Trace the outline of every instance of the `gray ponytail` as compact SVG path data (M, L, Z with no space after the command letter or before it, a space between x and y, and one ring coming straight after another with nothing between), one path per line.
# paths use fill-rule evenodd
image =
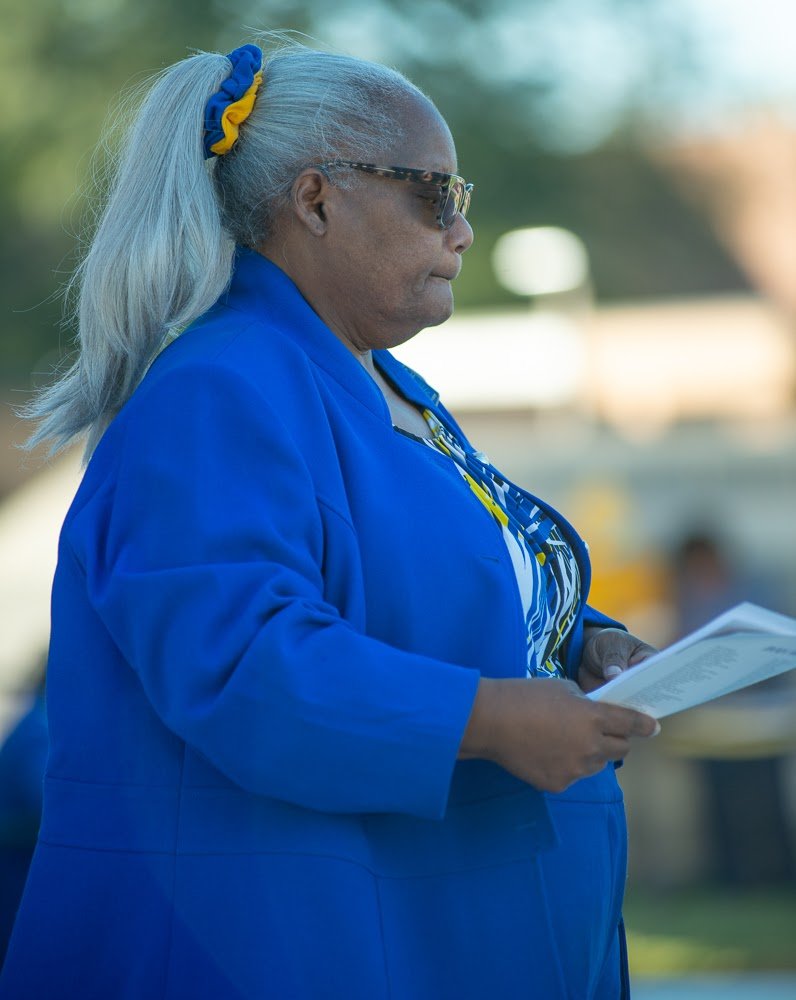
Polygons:
M264 80L250 118L242 125L238 142L225 156L205 161L202 148L205 103L231 71L226 56L202 53L183 60L155 77L116 160L113 181L91 244L68 287L76 302L79 356L63 377L35 397L23 414L40 422L27 447L49 439L54 451L86 432L86 456L90 455L106 427L128 399L163 344L213 305L230 281L235 243L258 248L268 237L298 173L307 165L340 157L375 158L396 142L399 107L413 86L396 71L360 59L313 50L293 42L279 45L264 61Z

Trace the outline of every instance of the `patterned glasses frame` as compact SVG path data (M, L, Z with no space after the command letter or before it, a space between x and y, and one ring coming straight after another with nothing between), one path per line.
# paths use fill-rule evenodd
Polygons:
M348 168L388 179L414 182L438 187L442 198L436 217L437 225L443 229L450 229L459 213L466 218L474 185L466 182L464 178L455 174L413 168L393 166L383 166L355 161L336 160L317 165L319 169L324 170L331 168Z

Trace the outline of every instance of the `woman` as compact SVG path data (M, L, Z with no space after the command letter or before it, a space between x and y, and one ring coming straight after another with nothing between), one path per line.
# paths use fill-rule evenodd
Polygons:
M585 606L590 571L585 546L560 515L504 480L478 457L432 389L389 355L390 348L451 315L453 282L473 235L465 216L471 189L458 175L452 135L432 103L401 76L381 66L289 45L273 52L261 68L259 48L245 45L228 56L199 54L167 70L149 93L130 136L105 213L80 274L80 357L74 369L38 403L39 436L64 441L87 430L91 460L63 529L55 585L48 690L51 743L40 837L2 981L2 997L343 998L619 997L626 988L620 915L625 858L624 819L613 766L656 722L629 709L591 703L581 692L648 654L649 648ZM161 352L168 332L189 327Z

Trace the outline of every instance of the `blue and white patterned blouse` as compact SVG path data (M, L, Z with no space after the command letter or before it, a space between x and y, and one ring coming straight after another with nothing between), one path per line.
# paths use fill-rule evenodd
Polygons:
M515 572L526 626L527 646L527 671L529 676L563 677L565 673L560 660L563 644L574 622L580 596L580 575L573 552L553 520L519 491L513 484L499 477L487 463L465 449L457 436L428 409L423 415L431 431L431 437L417 439L451 458L475 495L500 526Z

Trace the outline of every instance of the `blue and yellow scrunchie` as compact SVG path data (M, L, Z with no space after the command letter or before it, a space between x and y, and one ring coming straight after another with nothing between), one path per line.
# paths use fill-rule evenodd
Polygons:
M232 148L238 137L239 127L251 114L257 92L263 78L262 68L262 52L256 45L246 44L236 49L227 56L233 67L232 72L219 89L209 100L206 106L204 124L204 146L205 158L223 155Z

